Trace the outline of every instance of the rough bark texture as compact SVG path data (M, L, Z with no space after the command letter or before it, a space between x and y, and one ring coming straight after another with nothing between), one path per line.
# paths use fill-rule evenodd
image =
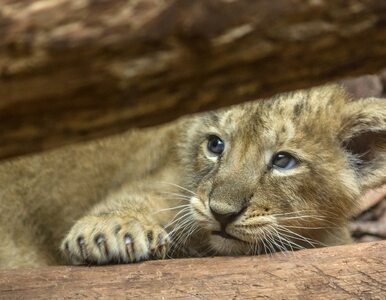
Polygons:
M133 126L146 126L162 123L183 114L215 108L270 95L282 91L319 84L343 76L374 72L386 66L386 1L370 0L303 1L299 0L164 0L29 0L2 0L0 7L0 141L0 157L7 157L39 150L121 131Z
M298 251L292 254L254 257L226 257L153 261L138 264L101 267L57 267L37 269L24 269L0 271L0 297L7 299L66 299L70 298L125 299L247 299L383 299L386 292L386 241L364 244Z

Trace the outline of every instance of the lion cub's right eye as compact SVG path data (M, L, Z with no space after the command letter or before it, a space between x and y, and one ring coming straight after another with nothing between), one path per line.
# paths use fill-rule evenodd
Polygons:
M224 150L225 146L225 144L223 140L217 136L215 135L210 135L208 138L208 142L207 147L208 151L218 156L222 154Z

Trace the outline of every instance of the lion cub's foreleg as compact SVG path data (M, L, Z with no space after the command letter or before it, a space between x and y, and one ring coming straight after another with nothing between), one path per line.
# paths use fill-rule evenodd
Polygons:
M173 203L171 203L159 195L149 193L149 194L136 193L130 194L122 190L121 192L111 195L107 201L96 206L90 213L76 222L63 241L61 247L61 251L70 263L75 264L96 264L119 263L128 263L151 259L164 259L170 246L170 238L164 227L169 222L173 219L173 215L168 211L163 212L164 208L173 206Z

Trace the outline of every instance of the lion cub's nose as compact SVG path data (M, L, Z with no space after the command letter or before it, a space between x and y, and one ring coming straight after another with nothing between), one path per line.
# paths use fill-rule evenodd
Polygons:
M211 205L210 206L210 210L216 220L220 223L222 227L226 227L225 226L233 221L244 212L245 208L242 208L240 211L227 213L223 213L219 210L215 210L217 209Z

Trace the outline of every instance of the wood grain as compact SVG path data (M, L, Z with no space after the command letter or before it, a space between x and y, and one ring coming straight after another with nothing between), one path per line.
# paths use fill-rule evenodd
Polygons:
M254 257L224 257L154 261L130 265L122 265L99 267L51 267L35 269L0 270L0 299L82 299L86 298L99 299L256 299L383 299L386 294L386 241L345 246L304 250L293 253Z
M132 127L150 126L171 120L183 114L217 108L292 89L312 86L345 76L374 72L386 67L386 1L370 0L303 1L299 0L235 0L231 1L219 0L141 0L135 1L117 0L2 0L0 7L0 142L0 159L119 132Z

